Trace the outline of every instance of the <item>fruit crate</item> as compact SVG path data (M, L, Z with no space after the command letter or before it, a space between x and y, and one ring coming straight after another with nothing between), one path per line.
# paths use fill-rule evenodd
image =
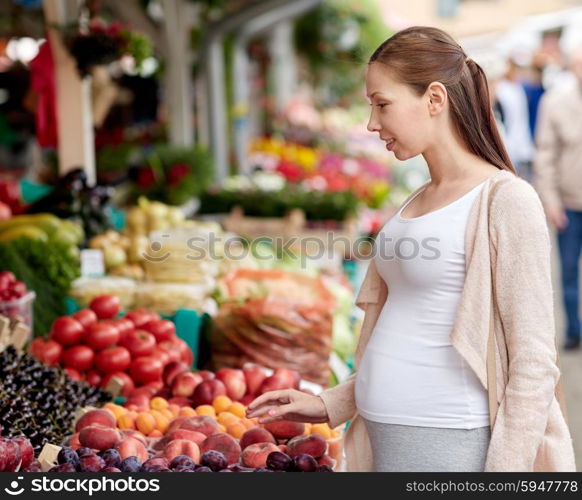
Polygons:
M19 319L23 322L33 331L33 306L36 295L34 291L29 291L26 295L14 300L0 302L0 314L11 319Z

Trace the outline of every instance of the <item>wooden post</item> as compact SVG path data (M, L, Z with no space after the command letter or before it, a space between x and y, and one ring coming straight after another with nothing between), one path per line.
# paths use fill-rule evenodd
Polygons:
M89 185L94 185L96 181L93 123L91 109L91 87L90 76L81 80L77 70L75 61L70 55L58 31L50 27L50 24L64 25L77 19L79 4L78 0L44 0L43 5L49 37L55 63L56 81L56 99L58 123L58 142L59 174L64 174L72 169L81 167L85 170Z

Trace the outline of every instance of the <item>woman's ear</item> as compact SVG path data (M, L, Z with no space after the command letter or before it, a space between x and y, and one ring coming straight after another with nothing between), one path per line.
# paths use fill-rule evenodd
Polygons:
M428 100L429 113L434 116L440 114L444 108L447 100L447 92L445 86L440 82L432 82L428 87L426 91L425 95Z

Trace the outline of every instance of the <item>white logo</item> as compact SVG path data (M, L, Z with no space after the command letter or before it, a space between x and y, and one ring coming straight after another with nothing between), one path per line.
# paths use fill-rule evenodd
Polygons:
M20 486L18 482L19 481L12 481L10 484L10 488L11 488L16 491L13 491L7 488L5 488L6 493L10 495L15 496L22 494L24 492L24 488L16 489ZM22 480L24 476L18 476L18 480Z

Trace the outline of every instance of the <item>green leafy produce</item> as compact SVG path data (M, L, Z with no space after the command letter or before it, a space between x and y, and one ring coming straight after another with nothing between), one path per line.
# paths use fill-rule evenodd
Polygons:
M56 317L66 314L65 304L64 300L70 288L72 281L81 275L77 249L61 242L46 242L24 238L21 238L0 244L0 270L12 271L18 279L25 282L28 289L36 291L36 298L34 304L34 335L41 335L47 332Z

